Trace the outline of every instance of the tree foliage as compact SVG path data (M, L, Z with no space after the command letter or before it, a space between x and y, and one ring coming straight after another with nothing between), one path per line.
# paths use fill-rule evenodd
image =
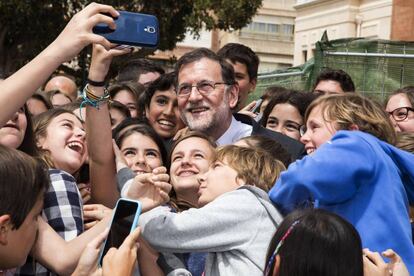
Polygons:
M11 73L35 56L51 42L65 26L72 16L92 1L80 0L67 0L63 1L49 0L9 0L0 2L0 77ZM215 28L225 30L231 29L235 30L240 29L248 23L261 5L262 0L128 0L106 0L105 4L113 5L116 9L153 14L157 16L160 24L160 43L158 49L163 50L169 50L174 48L176 43L183 40L188 30L196 37L203 27L210 31ZM150 53L148 50L137 54L142 56Z

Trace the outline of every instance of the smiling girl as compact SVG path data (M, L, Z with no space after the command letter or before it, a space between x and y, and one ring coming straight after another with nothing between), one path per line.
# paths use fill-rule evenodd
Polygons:
M84 162L86 157L85 131L79 118L71 112L61 109L53 109L41 114L35 118L34 125L34 130L37 144L41 152L42 158L46 161L50 168L50 175L52 184L45 196L44 205L44 212L49 224L66 240L71 240L83 232L82 201L73 174L77 172Z
M405 260L412 274L414 270L414 263L410 262L414 257L414 249L407 205L414 203L414 155L391 146L395 141L395 133L387 115L380 105L362 96L353 93L349 94L324 96L314 101L309 107L305 115L306 131L301 139L309 155L301 160L291 164L269 193L271 199L278 208L286 213L304 204L312 203L315 207L325 209L338 214L348 220L358 230L364 247L381 252L389 248L401 253L401 258Z
M311 93L307 93L290 90L282 91L271 99L263 113L263 116L261 121L262 125L268 129L284 134L294 139L299 140L300 136L299 128L304 124L304 117L306 109L313 99L317 97Z
M387 101L385 109L389 115L394 127L396 132L414 132L414 87L410 86L397 90L392 93L389 97Z
M174 87L174 81L175 75L173 72L161 76L156 80L150 84L140 100L140 104L142 105L141 109L145 111L145 116L151 126L152 126L159 136L166 140L172 138L178 131L184 127L184 124L181 119L179 110L178 109L176 93Z

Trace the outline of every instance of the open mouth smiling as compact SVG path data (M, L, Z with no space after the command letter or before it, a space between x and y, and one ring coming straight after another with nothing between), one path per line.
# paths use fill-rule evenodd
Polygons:
M70 149L80 154L84 154L83 153L84 146L83 143L76 141L71 141L73 142L69 142L67 145Z

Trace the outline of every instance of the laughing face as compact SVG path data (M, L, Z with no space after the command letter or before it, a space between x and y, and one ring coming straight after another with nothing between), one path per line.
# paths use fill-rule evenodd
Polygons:
M170 90L162 91L157 90L152 97L150 103L149 108L146 109L146 116L150 124L157 133L157 134L163 138L171 138L176 134L178 130L184 127L184 124L181 119L177 104L177 98L175 92L171 86Z
M199 185L197 179L198 176L207 172L212 161L214 153L214 148L204 139L197 137L190 137L180 142L174 149L171 156L171 165L170 170L171 184L178 195L182 191L194 190L194 194L197 193Z
M306 127L307 129L304 135L299 140L305 145L305 149L308 155L311 154L324 143L330 140L337 130L335 126L334 122L327 122L324 118L322 112L322 107L319 105L314 107L310 113L306 123Z
M4 125L0 129L0 144L8 147L15 148L15 149L19 147L23 141L25 134L27 126L27 119L24 112L24 110L22 107L18 112L16 112L10 120Z
M55 168L63 170L71 174L75 173L81 166L85 162L87 151L85 143L85 132L81 122L76 116L70 113L64 113L57 116L51 120L47 128L46 137L42 137L38 139L38 144L41 148L49 151L52 160L55 166Z

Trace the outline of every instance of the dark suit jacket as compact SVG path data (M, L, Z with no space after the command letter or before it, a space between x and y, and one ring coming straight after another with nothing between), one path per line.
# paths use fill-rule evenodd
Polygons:
M254 119L247 115L241 114L233 114L236 120L241 122L245 124L251 125L253 129L251 135L260 135L268 137L278 142L290 153L292 157L292 161L302 158L305 154L304 145L298 141L278 132L275 132L265 128L256 122Z

